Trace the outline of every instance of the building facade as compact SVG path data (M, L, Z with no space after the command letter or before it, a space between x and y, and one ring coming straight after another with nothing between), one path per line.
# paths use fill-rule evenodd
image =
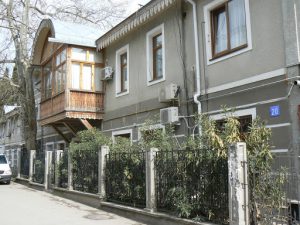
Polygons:
M234 110L233 114L239 118L242 125L241 129L246 131L253 120L260 117L272 131L271 149L275 159L276 167L287 166L295 179L290 190L290 201L297 205L300 199L299 166L299 151L300 80L299 69L300 57L299 36L300 0L283 1L279 0L186 0L153 0L107 32L101 35L101 31L90 30L83 35L78 35L77 25L47 20L43 20L36 36L32 62L40 72L35 77L39 92L36 96L40 107L39 120L41 127L38 135L45 149L50 150L65 148L77 131L96 127L112 138L120 136L129 138L134 144L141 138L141 128L148 118L156 121L151 129L164 129L165 125L171 122L175 125L175 135L179 149L181 140L196 133L193 115L203 113L221 123L224 117L223 106Z

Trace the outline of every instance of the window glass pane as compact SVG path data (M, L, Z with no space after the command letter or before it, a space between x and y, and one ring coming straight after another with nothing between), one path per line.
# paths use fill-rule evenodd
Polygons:
M65 84L66 70L66 63L64 64L63 65L61 69L61 84L62 88L60 89L64 90L65 88Z
M86 50L77 48L72 48L72 59L78 60L81 61L86 61L87 57L86 52Z
M223 9L221 9L214 13L214 21L215 27L214 25L215 33L215 52L216 54L221 52L225 50L227 50L227 22L225 8Z
M247 43L246 19L245 16L245 5L244 0L233 0L228 2L229 19L230 29L230 41L231 47L232 49L238 47Z
M56 58L56 66L57 66L61 63L60 59L61 55L61 53L57 55Z
M99 67L95 67L95 82L94 80L95 86L95 90L98 91L103 91L103 84L101 78L101 69Z
M98 52L92 51L90 51L90 60L89 61L100 63L102 62L101 56Z
M153 38L153 47L156 48L154 47L158 47L162 46L162 34L160 34L156 36Z
M51 61L47 64L46 65L43 70L44 76L44 86L45 90L44 95L45 93L45 98L47 98L51 96L52 92L52 70Z
M55 73L55 77L56 89L56 93L62 92L61 91L61 71L59 67Z
M83 81L82 88L86 90L91 90L92 88L91 84L92 78L92 66L88 65L84 65L83 68Z
M77 89L81 88L80 87L80 64L72 64L72 88Z
M66 60L67 56L66 49L64 49L61 53L61 62L67 61Z
M154 71L156 75L156 78L162 78L163 76L163 63L162 48L158 49L155 53L155 58L154 56L155 62L154 62L155 64L155 71Z

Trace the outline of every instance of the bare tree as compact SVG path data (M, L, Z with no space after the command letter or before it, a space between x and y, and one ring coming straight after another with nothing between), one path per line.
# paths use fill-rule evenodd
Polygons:
M2 106L5 102L6 96L12 92L17 96L17 102L20 107L20 116L23 126L23 134L27 150L36 149L36 134L37 130L36 123L35 103L32 79L31 75L34 68L31 67L31 57L32 45L35 33L41 20L46 17L86 24L93 24L98 26L100 30L106 30L123 18L126 6L125 3L116 3L112 0L91 0L87 1L81 0L64 0L63 3L59 0L0 0L0 76L5 73L5 69L9 65L14 65L16 69L17 78L14 82L7 76L2 76L0 98L3 99Z

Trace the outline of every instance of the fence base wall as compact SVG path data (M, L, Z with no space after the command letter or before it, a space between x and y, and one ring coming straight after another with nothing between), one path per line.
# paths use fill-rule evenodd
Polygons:
M100 206L100 199L99 195L86 193L76 191L63 189L61 188L55 188L52 190L52 194L53 194L60 197L75 201L95 208L99 208Z

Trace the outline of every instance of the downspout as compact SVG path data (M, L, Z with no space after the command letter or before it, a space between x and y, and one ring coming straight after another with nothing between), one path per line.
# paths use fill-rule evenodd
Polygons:
M200 64L200 60L199 41L198 23L197 18L198 20L196 4L194 1L195 0L186 0L192 5L193 9L193 19L194 33L195 51L196 69L196 91L193 97L195 104L197 104L198 108L198 114L201 114L202 112L201 102L197 99L200 97L201 91L201 81ZM199 126L199 133L201 136L201 129Z

